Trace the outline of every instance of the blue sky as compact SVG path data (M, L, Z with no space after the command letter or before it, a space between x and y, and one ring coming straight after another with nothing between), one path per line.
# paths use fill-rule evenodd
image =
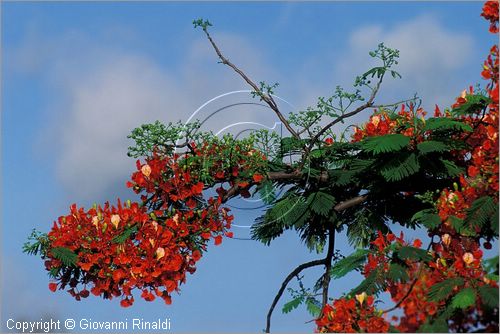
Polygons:
M318 96L328 95L338 83L348 87L355 76L368 69L371 64L367 52L381 42L401 50L400 72L404 79L388 82L382 89L379 102L390 102L419 93L425 106L432 111L435 103L446 108L467 85L481 82L479 75L482 62L495 38L487 33L487 23L479 16L482 2L405 2L237 3L121 2L40 3L2 2L2 329L7 318L41 319L45 314L58 318L107 320L171 318L172 331L221 331L258 332L264 327L267 310L283 278L299 263L321 256L308 253L293 232L267 247L253 241L227 240L220 246L210 249L171 306L165 306L161 301L136 303L131 309L122 309L117 301L103 301L93 297L78 303L64 292L52 293L47 288L48 279L40 260L20 253L22 245L33 226L46 232L58 216L66 213L73 202L88 206L92 203L131 197L124 184L134 167L134 161L126 157L127 135L134 126L158 119L165 121L185 120L203 103L223 93L248 88L234 73L217 63L214 53L200 32L192 28L192 20L201 17L209 19L214 25L212 32L226 56L245 70L257 81L279 82L278 95L289 103L282 106L289 111L312 105ZM235 109L205 124L211 130L239 121L255 121L271 127L276 120L266 109L257 108ZM282 316L280 302L274 316L273 327L276 331L312 331L313 325L303 323L311 318L303 308ZM236 94L211 104L200 113L200 118L224 104L250 100L247 94ZM237 210L235 224L248 225L260 214L259 210ZM349 278L332 284L333 295L337 296L358 278ZM248 237L248 228L234 228L235 236ZM311 283L320 274L313 269L305 278ZM346 240L339 237L339 249L347 251Z

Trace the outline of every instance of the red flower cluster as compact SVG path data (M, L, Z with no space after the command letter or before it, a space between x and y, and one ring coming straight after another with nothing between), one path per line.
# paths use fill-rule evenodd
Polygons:
M261 183L264 177L259 171L265 166L265 157L248 145L231 147L217 142L202 143L199 150L194 142L189 144L189 151L164 156L155 152L143 163L136 161L137 168L127 185L141 196L142 204L128 202L123 206L119 199L117 206L95 206L87 211L73 204L69 215L59 218L48 235L50 244L46 256L46 268L56 279L48 285L51 291L68 288L68 292L78 300L88 297L89 293L109 299L121 297L121 305L126 308L134 303L132 291L137 288L142 291L141 297L149 302L160 296L167 304L171 304L171 292L179 290L179 286L186 281L186 272L195 273L195 265L206 249L208 240L213 239L215 245L220 245L223 236L233 237L229 231L233 217L229 213L229 209L222 206L227 191L221 185L226 182L238 189L238 193L246 195L251 184L245 180L251 179L253 184ZM217 198L204 199L202 195L203 190L220 183ZM232 151L233 160L227 165L227 149Z
M182 159L176 154L164 157L155 154L143 164L137 161L137 171L133 173L131 181L126 184L137 193L142 193L142 204L128 202L123 206L119 199L117 206L95 206L87 211L72 204L70 214L59 218L48 235L50 244L45 265L57 280L48 285L52 291L68 288L68 292L78 300L88 297L89 293L109 299L122 296L121 305L128 308L133 302L132 290L138 289L142 290L141 297L148 301L154 300L156 296L163 298L167 304L171 304L171 292L179 290L179 285L186 281L186 272L192 273L196 270L195 263L200 259L209 239L213 239L216 246L222 242L222 234L232 238L232 232L228 232L233 217L229 213L229 209L221 206L222 198L204 200L201 194L206 185L200 181L200 175L185 167L193 162L186 156ZM258 182L263 178L255 173L253 182ZM199 151L193 149L194 157L200 157ZM214 174L220 173L214 169Z
M424 118L427 113L421 108L415 109L414 105L412 105L407 109L405 105L402 105L400 111L395 115L390 115L384 111L378 112L371 116L368 122L364 125L360 127L355 127L352 139L353 142L358 142L367 137L380 136L391 134L399 133L412 138L417 142L422 141L422 135L420 129L425 122Z
M486 19L490 21L490 26L489 31L493 33L498 33L499 9L499 5L498 0L494 0L496 1L486 1L483 7L483 11L481 15L482 16Z
M383 112L372 115L369 120L364 126L360 127L355 127L353 137L354 142L360 141L366 137L379 136L389 134L394 132L396 126L396 122L390 118L388 114L384 112Z
M343 298L335 300L331 305L327 304L323 310L322 317L316 320L317 327L317 332L326 333L336 332L339 333L353 333L358 332L379 333L388 332L389 328L389 323L380 316L380 312L373 306L374 300L373 296L367 296L365 292L350 299Z
M427 271L416 262L407 259L403 262L407 269L409 280L406 282L392 281L387 281L387 290L390 294L392 299L395 303L400 303L399 307L404 310L404 314L401 318L393 317L393 321L400 320L396 328L403 332L416 332L422 323L426 320L428 316L436 313L439 304L427 300L426 296L431 286L436 283L435 277L427 275ZM369 253L367 262L363 272L366 277L370 275L374 270L378 270L380 274L386 275L390 270L390 265L393 257L393 250L398 250L404 246L411 246L416 248L420 248L422 243L419 239L415 239L411 245L406 242L402 232L398 238L391 233L384 235L380 232L378 236L372 243L375 247L375 252ZM418 279L412 287L411 283L417 276Z
M87 211L72 205L70 214L59 218L48 235L51 242L48 258L45 263L46 269L56 274L57 282L49 285L53 292L57 287L64 289L69 286L68 292L78 300L89 295L89 290L95 295L109 299L122 296L121 305L125 307L132 305L133 301L132 291L136 288L142 290L141 297L148 301L154 300L156 296L162 297L167 304L171 303L171 292L178 290L179 285L185 282L187 272L192 273L196 270L195 263L200 259L205 248L205 239L222 231L222 221L218 221L209 210L198 213L190 211L179 211L171 217L152 217L146 213L145 208L135 203L130 203L124 206L118 201L117 207L110 207L108 203L103 207L94 207ZM58 253L62 248L76 255L77 262L73 265L68 265ZM226 215L220 217L228 225L232 217ZM220 235L214 236L216 243Z
M387 282L387 290L404 313L401 317L393 317L393 321L400 321L395 327L402 332L416 332L427 319L446 306L446 301L435 302L428 299L429 289L434 285L448 279L460 277L463 281L462 288L488 286L498 287L497 283L487 278L482 263L482 253L479 237L455 230L453 219L466 219L467 210L476 199L486 195L491 197L498 203L499 182L498 155L499 151L498 130L498 46L493 46L483 68L482 77L488 81L487 90L491 102L486 112L479 110L471 115L460 117L473 128L473 133L464 135L461 139L469 145L470 150L452 153L460 162L466 164L466 174L461 176L459 184L454 184L454 189L444 189L435 205L442 224L431 233L440 237L439 242L433 242L430 254L432 260L426 263L421 263L404 260L409 278L407 282ZM389 116L383 112L373 115L365 126L355 129L352 140L356 142L367 137L398 133L411 137L417 142L427 135L419 130L419 124L425 124L425 112L418 110L413 112L412 108L407 112L403 107L397 116ZM366 331L366 329L351 325L358 307L353 300L338 300L324 308L324 316L317 322L319 331L359 331ZM393 252L403 246L408 246L402 235L398 238L392 234L382 235L380 232L378 238L372 242L375 250L368 255L368 260L364 268L364 275L367 276L375 270L387 273L390 269ZM451 330L473 329L466 324L475 316L482 312L483 303L479 295L475 306L469 307L461 318L449 323ZM498 1L487 1L484 7L482 16L491 21L490 32L498 33ZM451 108L457 108L468 102L469 97L474 93L471 87L468 92L463 91ZM434 117L451 117L451 113L442 114L437 106ZM420 248L421 244L420 240L414 240L413 247ZM483 246L491 249L491 244L488 239ZM480 232L477 228L469 227L474 232Z

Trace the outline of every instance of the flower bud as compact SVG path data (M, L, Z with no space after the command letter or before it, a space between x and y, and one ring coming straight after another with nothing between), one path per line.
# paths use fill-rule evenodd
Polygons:
M118 227L119 222L120 224L120 220L121 220L119 215L116 214L111 216L111 223L115 226L116 230Z
M451 242L451 236L447 233L443 235L442 235L441 239L443 243L445 246L449 246L449 245Z
M152 171L150 166L147 164L146 164L141 167L141 171L144 176L149 177Z
M156 253L157 259L160 259L165 256L165 252L164 248L160 247L156 250Z
M362 305L365 300L367 296L366 292L363 292L360 294L355 295L356 300Z
M475 261L473 254L468 252L464 254L462 258L464 262L468 265Z

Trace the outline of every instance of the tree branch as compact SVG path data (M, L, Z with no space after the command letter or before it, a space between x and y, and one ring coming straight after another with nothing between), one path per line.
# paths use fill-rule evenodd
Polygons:
M289 282L297 275L303 270L312 267L325 264L325 259L321 259L319 260L315 260L302 264L297 267L286 277L272 303L267 315L266 327L265 332L268 333L270 332L271 320L272 314L275 307L281 297Z
M216 53L222 64L226 65L233 69L236 73L246 81L260 97L275 113L286 128L295 138L300 139L299 135L291 126L287 120L280 111L278 107L271 94L267 94L262 91L244 72L231 62L223 55L219 48L214 41L209 33L207 28L203 26L203 30Z
M330 272L332 265L332 260L334 255L335 237L335 228L330 224L329 232L327 253L325 259L325 271L323 279L322 300L322 304L320 316L323 312L324 308L328 302L328 293L331 276L330 277Z
M382 310L382 314L388 313L393 311L397 309L408 297L411 293L416 284L419 279L423 269L423 263L420 263L419 268L417 274L415 278L411 284L408 290L402 298L392 307L383 311ZM432 240L426 249L428 252L432 244Z
M313 146L324 133L333 126L347 118L351 117L372 106L375 98L380 88L384 75L381 75L369 98L365 103L354 110L350 112L341 115L321 129L310 141L306 151L307 153L311 150Z
M342 202L336 205L334 208L335 211L340 212L349 208L355 206L364 202L368 197L368 195L361 195Z

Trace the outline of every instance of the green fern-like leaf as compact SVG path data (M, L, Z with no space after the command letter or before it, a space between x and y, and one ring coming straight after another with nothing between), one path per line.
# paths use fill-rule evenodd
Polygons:
M450 177L454 177L464 173L464 170L456 165L454 162L444 159L440 159L440 160L444 167L446 172L446 175Z
M475 200L467 211L467 215L464 222L465 226L469 227L473 230L482 228L484 226L489 222L494 222L494 216L498 216L498 205L492 197L488 196L484 196Z
M488 273L497 274L499 273L499 257L498 255L491 258L483 260L484 266L484 267Z
M419 328L417 332L420 333L448 333L449 331L449 327L446 320L443 318L439 318L431 322L427 321Z
M472 288L466 288L464 289L463 289L454 296L452 300L452 306L455 308L465 309L475 304L476 300L476 291Z
M132 234L136 232L137 232L137 226L135 225L125 229L120 235L114 237L112 240L113 243L122 244L128 239L129 239Z
M464 284L464 280L461 278L451 278L435 284L431 287L428 293L429 301L438 301L445 300L453 291L455 287L460 287Z
M397 252L399 258L403 260L425 261L430 261L432 258L428 253L426 250L410 246L402 246Z
M63 247L56 247L51 250L52 255L57 259L61 261L66 266L75 266L77 261L78 261L78 256L74 252L67 248Z
M330 274L334 279L340 278L346 275L350 272L356 269L360 269L366 261L369 251L364 249L359 249L350 255L336 262L334 266L330 269Z
M306 306L308 311L313 317L317 317L320 315L321 311L321 303L318 302L315 298L309 297L306 300Z
M389 279L393 281L394 282L403 282L401 283L407 282L409 278L407 270L405 267L397 263L391 263L389 269L388 275Z
M304 298L303 296L299 296L284 304L283 309L282 307L282 312L286 314L297 308L304 300Z
M453 109L453 113L461 115L477 113L481 111L488 106L489 103L491 103L491 99L483 95L479 94L475 94L471 95L469 93L466 97L466 102L463 104Z
M349 295L353 296L360 293L365 292L369 295L377 295L386 288L386 281L384 277L381 277L380 272L377 268L369 274L358 286L350 291Z
M499 306L499 289L498 287L486 286L482 286L478 288L479 295L481 298L483 304L491 308L498 308Z
M450 150L449 149L448 145L444 144L445 143L439 141L429 140L430 141L425 141L418 144L417 143L417 148L421 153L426 154L436 152L444 152L448 150Z
M55 279L59 276L61 269L61 267L52 267L49 271L48 273L49 277Z
M448 118L441 117L439 118L429 118L426 122L424 129L424 131L456 131L471 132L472 128L469 125L457 120L455 120Z
M349 170L334 170L329 172L329 174L334 184L340 186L345 186L352 182L353 182L356 172Z
M460 234L464 236L475 236L477 233L472 229L466 226L464 220L459 218L455 216L450 216L449 215L448 220L451 224L452 227Z
M266 180L259 187L259 194L261 199L265 204L269 205L273 203L276 199L275 189L274 189L272 181Z
M418 160L415 154L413 153L407 156L401 156L394 159L386 165L381 169L381 173L386 180L390 182L399 181L418 172L420 168Z
M335 198L331 195L321 191L317 191L319 192L311 193L308 197L307 202L310 207L312 211L319 215L327 217L329 213L333 207L335 203Z
M441 224L441 220L439 216L440 215L435 214L433 209L425 209L414 214L410 221L419 223L423 224L426 227L431 230L436 228L437 227Z
M374 154L376 154L391 152L396 152L408 146L410 142L410 138L401 134L387 134L389 135L370 137L367 138L361 143L363 149Z
M311 213L307 203L302 197L292 194L284 197L279 200L262 216L257 218L256 222L251 229L251 235L252 239L260 241L267 245L269 245L271 241L280 236L284 231L293 227L300 228L306 224L310 218Z

